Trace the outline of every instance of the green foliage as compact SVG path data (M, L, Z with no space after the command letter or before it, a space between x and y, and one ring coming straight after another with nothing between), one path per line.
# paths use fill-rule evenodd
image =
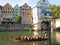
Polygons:
M16 22L20 22L21 24L21 18L22 20L21 16L17 16L16 18Z
M56 18L60 18L60 6L58 5L59 6L55 5L51 5L51 9L52 15L53 16Z

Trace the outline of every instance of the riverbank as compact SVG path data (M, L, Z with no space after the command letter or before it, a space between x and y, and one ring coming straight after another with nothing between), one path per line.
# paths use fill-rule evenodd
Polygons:
M15 31L35 31L32 29L32 25L26 24L21 24L17 23L19 24L0 24L0 32L4 32ZM48 31L52 29L45 29L45 31L47 30ZM43 29L41 30L37 30L40 31L44 31ZM59 31L60 29L60 28L58 29ZM55 30L56 30L56 29L55 28Z
M25 24L0 24L0 31L21 31L25 30L25 31L30 29L31 25Z

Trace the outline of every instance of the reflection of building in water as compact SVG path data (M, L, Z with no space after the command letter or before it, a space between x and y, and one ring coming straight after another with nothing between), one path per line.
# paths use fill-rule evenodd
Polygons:
M57 42L60 43L60 35L59 37L60 33L56 32L56 37L55 37Z
M37 42L32 42L32 45L48 45L48 41L35 41Z
M33 35L39 35L37 31L35 31L34 30Z
M35 41L34 43L33 41L33 45L36 45Z
M40 45L39 42L35 41L37 42L32 42L32 45Z

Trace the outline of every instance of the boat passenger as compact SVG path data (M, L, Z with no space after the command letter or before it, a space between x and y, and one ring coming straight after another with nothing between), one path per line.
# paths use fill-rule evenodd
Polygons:
M38 37L41 38L41 36Z
M34 37L37 39L38 39L38 36Z
M38 36L38 40L41 40L41 36Z
M24 36L24 39L27 39L27 36Z
M29 40L29 37L27 37L27 40Z
M32 40L34 38L31 36L30 35L29 40Z
M21 36L21 40L25 39L23 38L25 37Z
M34 41L36 38L36 36L31 37L33 38Z
M44 33L44 37L47 37L46 32L45 30Z

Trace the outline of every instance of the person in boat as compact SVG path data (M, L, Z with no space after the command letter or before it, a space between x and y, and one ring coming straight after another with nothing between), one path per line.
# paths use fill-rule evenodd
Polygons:
M29 37L27 35L27 40L29 40Z
M39 39L39 36L36 36L35 38L36 40Z
M38 39L41 40L41 36L38 36Z
M27 40L27 36L25 34L24 39L25 40Z
M37 37L40 38L41 38L41 36Z
M40 37L37 35L33 35L32 38L34 40L36 40Z
M24 36L21 36L21 40L24 40Z
M46 31L44 31L44 37L47 37Z
M31 36L29 36L29 40L32 40L34 38Z

